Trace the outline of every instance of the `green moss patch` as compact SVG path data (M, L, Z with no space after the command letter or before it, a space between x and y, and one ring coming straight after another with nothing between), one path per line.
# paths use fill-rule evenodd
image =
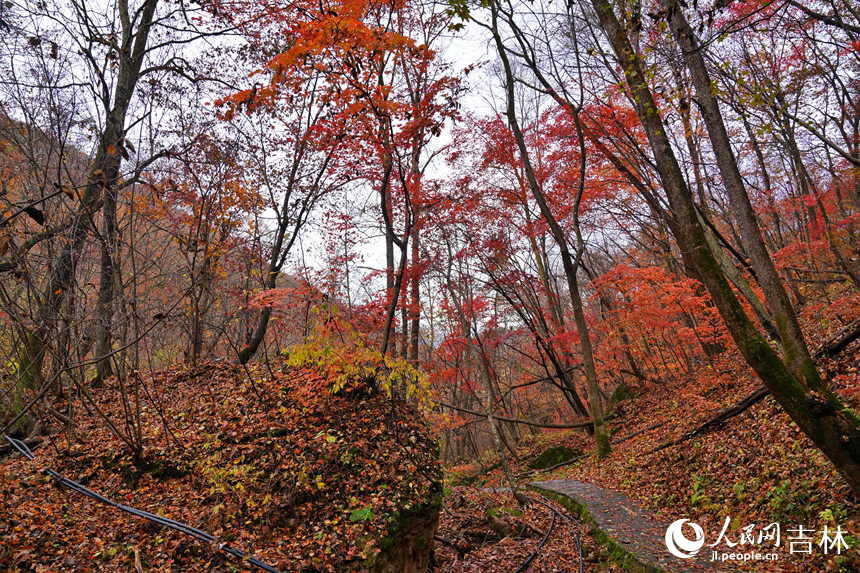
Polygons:
M533 461L528 465L532 469L545 469L571 460L579 454L568 446L554 446L547 449L542 453Z

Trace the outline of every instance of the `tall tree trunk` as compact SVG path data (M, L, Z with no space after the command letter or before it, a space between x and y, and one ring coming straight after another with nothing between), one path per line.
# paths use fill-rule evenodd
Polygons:
M392 222L393 216L390 193L390 184L394 168L392 155L390 149L390 139L388 133L388 124L383 116L379 118L379 130L385 151L383 153L383 175L380 186L380 207L383 217L383 230L385 243L386 269L386 298L387 308L383 338L381 346L383 354L387 352L390 345L393 355L397 350L397 342L393 332L393 318L399 297L399 290L395 293L396 276L394 251L395 243L395 233Z
M410 279L411 281L411 297L409 310L410 318L409 350L408 359L413 365L417 367L420 333L419 334L420 322L420 259L419 236L419 226L416 221L413 232L411 251L412 271Z
M408 339L409 323L409 288L403 288L401 294L401 309L400 313L401 327L400 341L401 339L400 357L404 360L408 360L409 343Z
M798 322L796 313L768 252L733 151L704 58L705 47L700 44L697 37L676 0L660 0L661 4L668 12L669 27L675 40L683 52L698 99L699 107L709 135L722 179L736 218L745 250L755 271L780 337L786 362L792 373L808 388L819 391L823 386L823 382L814 364Z
M804 381L817 378L817 374L796 377L788 363L797 362L797 353L788 350L785 362L758 332L748 317L708 246L690 191L687 187L650 89L647 83L638 58L631 46L626 32L618 20L608 0L592 0L599 21L610 42L617 62L624 71L637 114L648 138L661 179L677 222L678 240L686 263L697 269L727 325L728 330L746 360L796 424L832 462L855 493L860 495L860 443L856 419L829 390L819 391L804 385ZM790 331L785 319L777 315L777 320L781 333Z
M30 386L40 379L49 335L55 328L64 298L72 289L80 257L91 230L95 214L105 201L115 200L113 186L117 183L122 158L119 150L123 148L126 116L139 78L149 34L158 0L147 0L140 9L138 28L133 30L128 15L128 6L124 3L124 13L118 76L113 100L106 111L105 124L80 202L64 246L55 260L46 284L45 294L37 312L37 327L25 337L23 353L27 358L27 366L22 372L24 386ZM102 279L105 283L99 297L102 304L98 318L101 325L110 322L114 283L114 271L112 263ZM101 348L98 355L100 365L108 360L109 346L102 335Z
M515 99L515 80L509 59L498 29L498 8L494 1L491 5L491 30L504 69L507 105L506 110L509 125L516 141L530 190L559 248L574 314L574 319L578 335L587 385L590 411L593 423L598 458L604 458L610 452L610 444L605 424L592 348L586 322L576 275L577 264L569 248L565 233L555 218L544 196L531 164L527 147L516 116ZM582 247L580 242L580 256Z
M396 340L396 336L393 336L393 324L396 313L396 308L403 285L403 281L408 252L405 244L401 248L400 261L398 267L394 270L392 287L388 292L388 305L383 333L383 339L380 350L384 354L388 351L390 343ZM396 354L396 343L392 345L392 354ZM404 235L408 237L408 233Z
M133 19L127 2L119 2L119 17L122 29L117 85L112 108L108 111L106 127L90 177L90 183L96 178L95 184L103 187L93 193L102 194L103 206L103 230L101 250L100 281L97 303L97 321L95 330L94 355L98 379L104 379L112 375L111 357L113 318L116 294L118 253L116 220L117 206L117 195L114 186L118 183L123 150L125 150L125 127L126 115L138 81L145 54L148 36L158 0L147 0L142 7L140 23L136 32L132 27ZM85 240L92 219L89 217L83 236ZM91 192L89 183L85 193ZM76 268L76 261L71 265Z
M104 380L113 375L111 357L115 286L116 281L115 270L117 247L117 230L116 223L117 201L116 192L112 189L106 188L104 192L103 219L101 247L100 279L97 302L97 318L95 331L94 356L98 380Z

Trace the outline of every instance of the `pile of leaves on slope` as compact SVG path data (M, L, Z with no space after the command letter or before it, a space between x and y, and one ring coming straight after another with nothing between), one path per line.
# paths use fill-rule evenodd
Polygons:
M668 523L684 517L703 526L708 544L716 540L728 515L730 520L729 539L737 543L742 527L754 523L758 529L774 522L781 524L783 538L778 562L756 562L757 571L860 571L860 503L830 463L769 396L713 431L658 451L653 450L678 439L744 398L762 384L736 355L715 364L723 376L698 378L642 389L639 396L619 404L615 410L619 417L608 422L614 447L609 457L599 462L593 454L593 441L583 432L547 432L522 444L516 470L523 481L566 478L577 479L626 494L639 501ZM860 411L860 341L820 365L847 406ZM534 473L526 465L547 448L564 445L575 451L592 452L582 459L549 472ZM790 554L787 539L798 525L815 532L811 554ZM840 526L849 549L838 555L831 549L827 555L818 544L825 524L831 534ZM505 482L499 469L487 474L481 485L501 485ZM660 550L663 540L654 540Z
M259 366L249 372L225 364L208 364L197 369L164 371L146 383L153 400L142 402L142 436L146 446L141 460L134 463L124 445L96 415L80 413L71 444L60 434L52 436L36 450L37 459L30 463L17 454L0 461L0 568L9 571L234 571L248 568L213 547L57 487L40 470L49 467L115 501L167 517L201 529L283 571L359 571L362 559L378 550L379 541L394 534L395 514L419 507L440 495L440 474L434 444L413 409L381 392L343 391L336 395L320 390L328 385L316 369L276 366L272 376L261 379L269 369ZM98 405L120 428L123 417L115 381L93 391Z
M442 517L436 539L434 554L435 573L482 573L488 571L516 571L536 549L537 554L528 569L529 573L571 573L579 570L579 554L576 538L582 542L583 571L594 571L599 557L599 551L592 537L585 533L579 523L572 519L568 522L558 518L547 542L541 547L537 548L551 522L551 512L539 503L523 508L519 507L509 492L495 492L463 487L453 487L445 497Z

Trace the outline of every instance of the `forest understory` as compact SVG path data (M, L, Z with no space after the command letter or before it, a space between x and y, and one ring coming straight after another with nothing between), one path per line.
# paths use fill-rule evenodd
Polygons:
M860 534L860 502L841 477L769 396L760 397L761 383L738 358L727 357L714 365L722 375L718 378L707 377L707 371L627 393L608 410L615 417L608 422L613 450L609 456L599 460L593 451L593 439L583 430L545 430L524 438L510 460L511 469L521 482L572 478L629 495L666 523L682 518L691 519L710 532L719 532L728 515L732 532L750 523L803 525L815 530L840 523L854 541ZM455 500L462 500L465 487L478 516L495 502L497 507L516 505L509 494L488 494L483 490L508 486L497 460L490 457L479 462L448 468L446 476ZM786 551L773 563L724 564L718 570L792 572L821 571L857 571L860 561L853 550L840 555L826 555L817 547L818 553L795 555ZM819 365L840 397L852 408L860 408L860 343L854 342L833 358L820 358ZM566 563L576 546L568 541L547 552L549 559L535 562L535 571L575 570L554 568L556 562ZM831 322L811 308L801 316L812 331L812 321L822 326L818 332L822 349L845 329L823 326ZM594 538L585 536L587 562L593 566L601 550L594 554ZM613 564L604 547L601 563L612 571ZM460 571L480 570L480 566L465 560ZM509 551L496 545L495 556L500 560ZM533 469L543 453L543 469ZM857 310L855 301L847 307Z
M5 449L0 465L0 536L5 541L0 563L8 571L233 571L242 563L207 544L79 496L40 472L49 467L113 500L200 528L284 571L352 571L369 547L358 542L371 532L384 536L390 514L443 493L431 565L438 572L515 571L530 559L530 572L569 572L582 571L622 571L616 558L595 538L590 525L554 502L563 515L545 541L552 513L543 505L518 506L496 458L442 469L434 458L433 437L409 408L383 395L354 389L336 398L319 391L332 375L283 359L246 368L220 363L164 371L145 383L139 428L125 426L113 433L104 422L128 419L117 402L106 398L84 408L72 426L64 423L70 400L58 396L36 410L41 430L29 442L37 457L31 463ZM740 360L725 359L716 365L724 376L708 387L697 377L632 390L608 409L612 454L598 461L585 430L546 430L523 437L508 464L519 482L571 478L630 495L664 522L687 516L712 532L729 515L733 528L745 523L801 523L814 529L840 523L851 542L860 532L860 505L843 480L768 396L697 436L687 435L743 401L760 385ZM834 388L851 407L860 406L860 353L856 342L833 358L820 361ZM759 571L854 571L860 564L855 553L818 555L782 556L781 562L724 569ZM137 461L122 453L135 431L146 445ZM544 453L561 449L571 461L543 460L543 470L531 467ZM89 392L119 391L113 379ZM822 329L823 341L835 332Z
M0 570L13 572L96 571L160 572L217 571L415 573L650 570L854 573L860 566L860 8L848 0L0 0Z

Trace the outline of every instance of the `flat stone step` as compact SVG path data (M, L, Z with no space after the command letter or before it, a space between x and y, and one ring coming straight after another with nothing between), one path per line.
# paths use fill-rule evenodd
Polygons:
M568 500L560 499L596 529L595 538L609 547L612 558L626 569L632 571L683 573L695 573L703 571L720 571L719 565L710 561L711 550L704 546L697 556L689 559L676 558L669 553L665 544L665 535L668 524L658 521L653 514L625 495L572 479L532 482L529 487L557 499L561 496Z

